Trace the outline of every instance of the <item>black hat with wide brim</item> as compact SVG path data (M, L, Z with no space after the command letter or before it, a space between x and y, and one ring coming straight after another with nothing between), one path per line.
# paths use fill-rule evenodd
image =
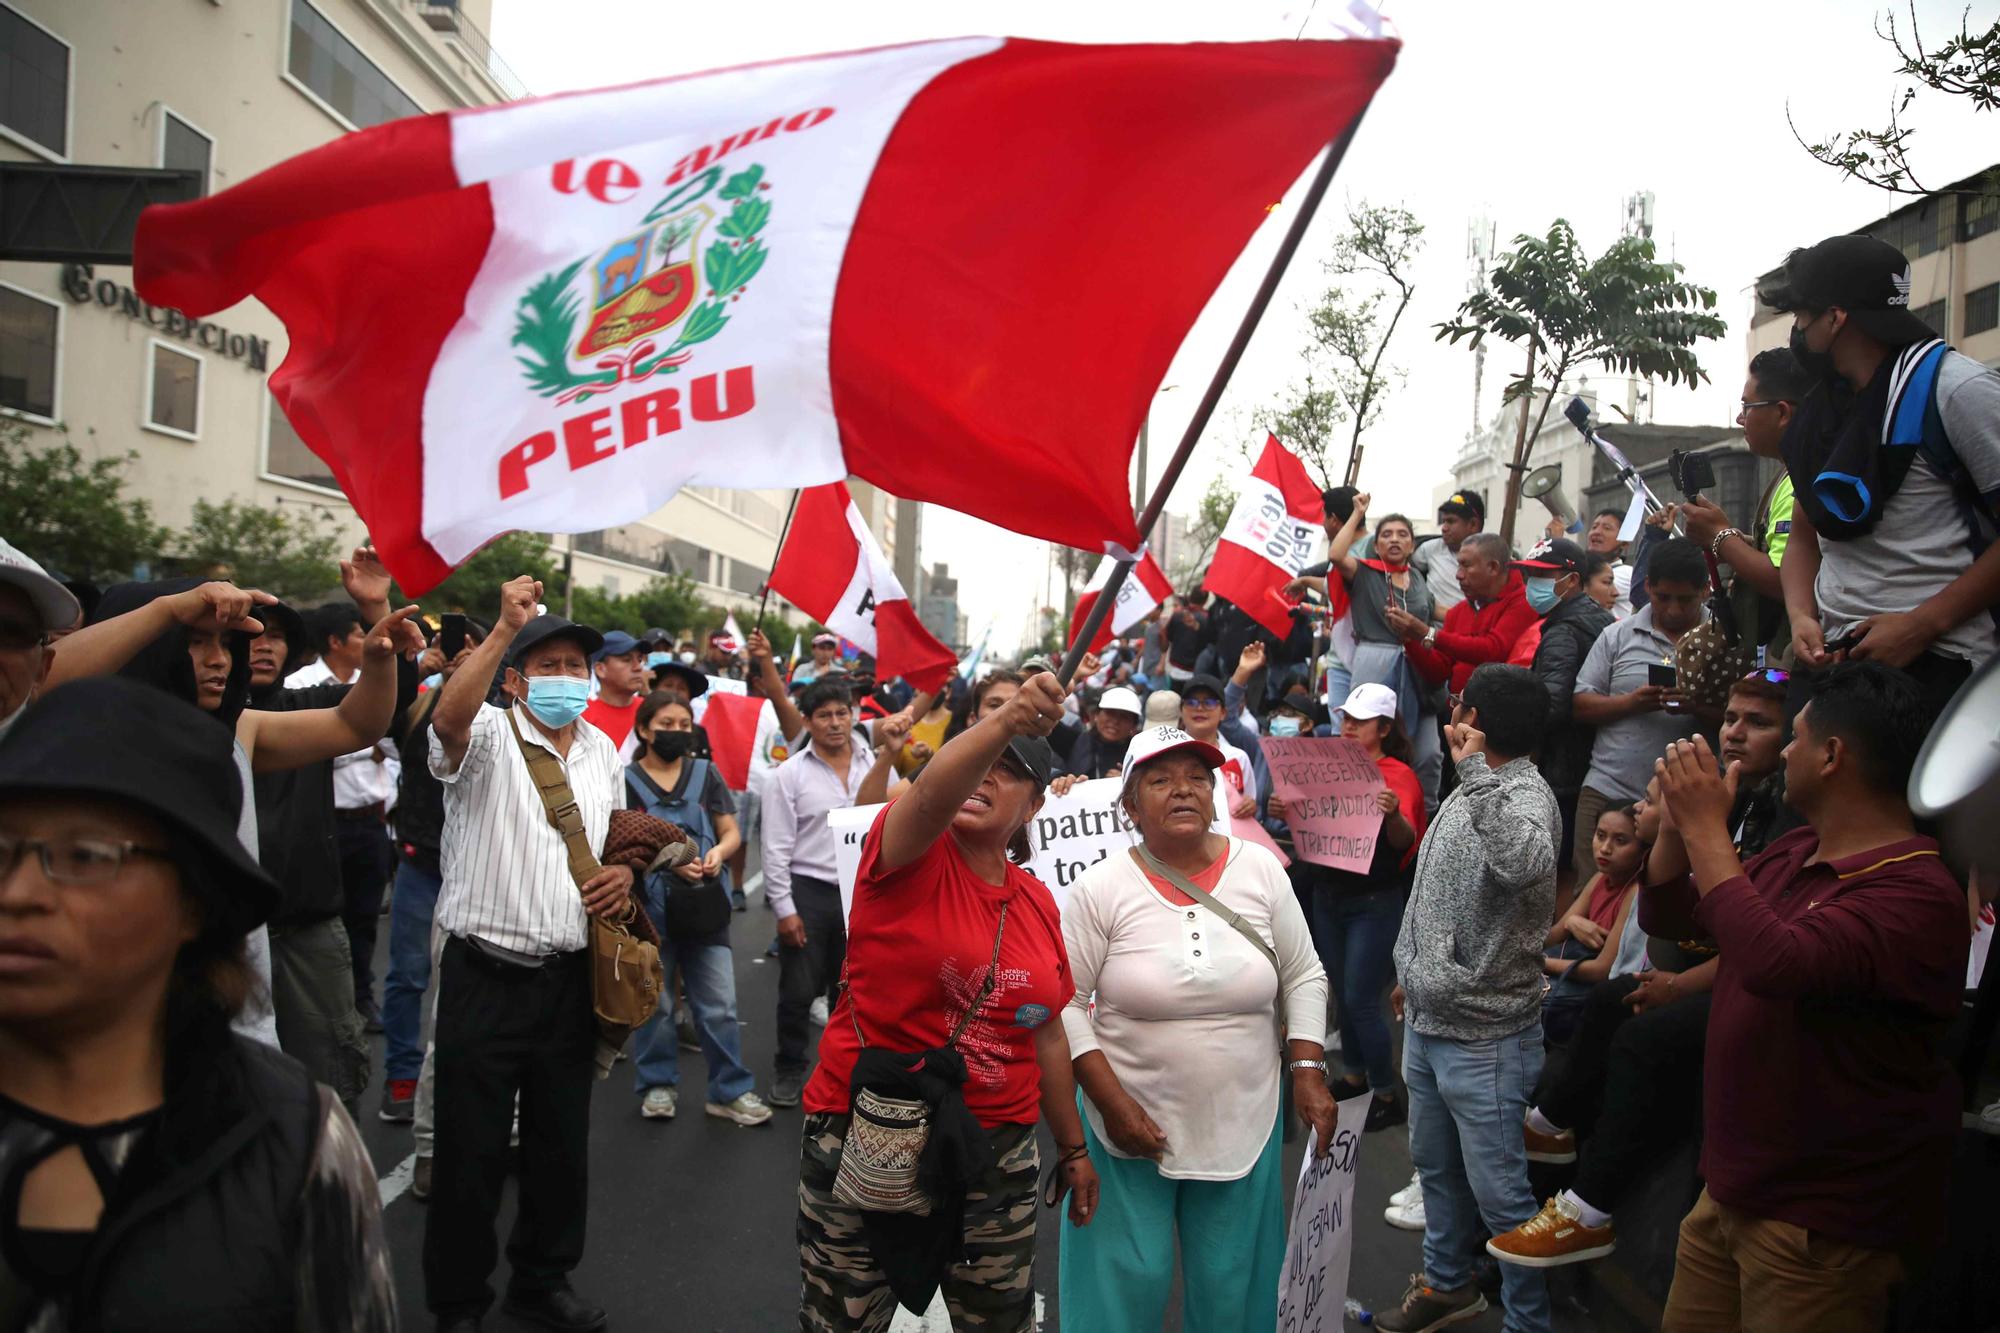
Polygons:
M277 903L278 888L239 840L238 827L245 797L230 732L195 706L142 683L120 677L92 677L61 686L42 697L23 713L0 746L0 804L26 796L92 798L138 808L170 827L196 851L227 910L227 929L245 933L268 920Z
M694 666L676 661L672 661L651 669L657 677L673 677L684 685L690 699L704 695L710 687L707 675ZM656 678L655 689L660 684Z

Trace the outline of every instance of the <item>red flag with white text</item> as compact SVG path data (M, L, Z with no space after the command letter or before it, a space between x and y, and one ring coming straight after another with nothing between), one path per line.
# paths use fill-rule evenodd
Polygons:
M135 240L135 284L147 300L200 317L254 295L285 322L290 349L270 388L300 437L327 464L406 592L421 593L499 533L595 531L652 515L683 485L789 488L860 476L903 498L942 504L1023 533L1088 549L1140 547L1127 492L1128 461L1150 399L1191 325L1249 238L1305 167L1354 121L1396 60L1394 40L1097 45L970 37L787 60L399 120L346 135L202 200L145 210Z
M1300 460L1271 434L1259 459L1244 483L1217 545L1204 584L1208 592L1227 599L1280 639L1291 634L1293 604L1281 591L1309 563L1315 546L1323 535L1323 506L1320 489L1311 479Z
M958 668L958 655L925 629L842 481L801 490L786 540L769 579L770 588L875 659L877 679L887 681L899 675L919 690L935 690Z
M1117 602L1090 646L1090 651L1101 653L1114 637L1125 633L1141 622L1172 595L1173 587L1149 550L1139 560L1121 586ZM1086 590L1079 597L1070 622L1069 641L1073 644L1116 563L1114 558L1107 556L1096 569Z

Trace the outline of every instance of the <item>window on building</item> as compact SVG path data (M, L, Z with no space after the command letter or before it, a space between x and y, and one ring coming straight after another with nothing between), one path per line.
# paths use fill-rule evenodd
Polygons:
M684 575L698 582L707 583L711 581L710 552L699 545L680 539L669 539L666 543L666 553L671 572Z
M0 4L0 126L56 156L67 157L71 56L68 44L9 7Z
M147 425L154 429L190 438L199 434L202 361L197 355L155 341L150 343Z
M272 476L333 489L339 488L329 466L312 452L295 430L274 398L269 398L266 404L267 415L264 471Z
M1935 332L1938 336L1950 339L1949 321L1948 301L1942 299L1914 309L1910 312Z
M213 142L210 137L171 111L165 111L162 118L160 153L160 167L195 172L200 176L199 194L205 195L209 192Z
M746 562L730 559L729 567L728 587L733 591L746 595L755 595L760 592L768 576L768 572Z
M52 421L56 417L55 386L57 367L57 340L60 310L56 303L10 287L0 287L0 407Z
M2000 173L1989 172L1978 181L1979 194L1960 195L1960 241L1970 241L2000 228Z
M1962 337L1968 337L2000 327L2000 282L1991 283L1967 293Z
M291 76L354 126L364 128L399 118L421 114L423 109L391 81L387 75L305 0L292 0L288 67Z

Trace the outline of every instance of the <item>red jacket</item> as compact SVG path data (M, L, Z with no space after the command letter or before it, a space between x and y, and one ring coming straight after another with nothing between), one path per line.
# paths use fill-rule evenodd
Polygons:
M1416 641L1405 641L1406 655L1421 676L1434 684L1448 680L1451 691L1461 691L1477 665L1490 662L1506 663L1519 637L1540 618L1525 599L1525 588L1520 573L1510 570L1506 586L1500 598L1476 608L1469 598L1448 609L1443 626L1435 635L1435 649Z

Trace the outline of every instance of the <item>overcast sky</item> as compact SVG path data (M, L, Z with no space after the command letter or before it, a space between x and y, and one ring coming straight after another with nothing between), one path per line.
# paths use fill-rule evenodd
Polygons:
M1472 355L1433 340L1431 326L1449 317L1466 290L1468 222L1479 213L1496 222L1501 245L1566 216L1593 256L1619 235L1624 197L1641 189L1656 194L1656 240L1697 282L1717 289L1730 334L1700 351L1712 385L1659 393L1658 422L1725 424L1735 415L1751 281L1795 246L1856 227L1894 208L1894 198L1811 162L1786 128L1786 104L1807 136L1885 121L1895 55L1870 29L1881 4L1858 0L1534 0L1390 0L1384 11L1406 45L1337 176L1332 194L1245 358L1169 508L1191 513L1213 474L1240 469L1251 414L1297 380L1305 307L1326 284L1319 266L1349 200L1405 204L1429 229L1415 299L1390 355L1409 377L1372 432L1361 484L1397 507L1424 512L1473 422ZM538 94L796 55L975 33L1095 42L1292 37L1309 11L1305 0L1086 0L938 4L890 0L660 6L648 0L495 0L494 44ZM951 564L975 639L991 623L996 650L1011 651L1044 601L1045 545L933 507L927 515L922 558ZM1173 448L1287 221L1282 207L1250 245L1182 347L1151 420L1155 464ZM1928 92L1913 107L1919 169L1935 187L2000 160L1996 122ZM1927 36L1957 30L1961 3L1920 0L1916 8ZM1485 415L1519 353L1497 346L1487 360ZM1994 5L1973 3L1975 25L1991 22Z

